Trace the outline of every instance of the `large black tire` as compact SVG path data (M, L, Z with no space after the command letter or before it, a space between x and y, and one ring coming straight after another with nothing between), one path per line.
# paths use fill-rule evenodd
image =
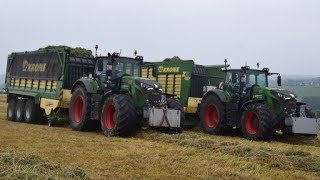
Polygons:
M172 98L168 98L166 99L167 101L167 107L170 109L180 110L180 127L178 128L174 128L169 130L168 133L182 133L183 129L183 125L185 121L185 114L183 105L177 100Z
M72 130L81 131L87 131L91 129L90 125L92 123L90 118L91 108L91 94L89 94L84 86L80 85L81 86L76 87L72 94L70 106L69 111L69 120L70 126Z
M7 120L10 121L15 121L16 116L15 115L16 107L17 99L13 98L11 98L8 103L7 110Z
M26 101L24 115L26 124L27 123L36 123L39 119L40 108L39 106L35 104L34 99L29 99Z
M200 114L199 112L200 118L200 123L202 128L204 132L211 134L222 135L226 127L225 107L219 98L215 95L210 95L203 99L202 103L200 107Z
M276 133L277 124L277 120L276 117L268 107L266 104L258 103L254 103L250 104L245 107L241 117L241 122L242 132L245 138L249 139L250 140L269 140L273 138Z
M116 94L107 98L104 103L102 108L101 119L101 128L105 136L115 136L128 137L135 133L136 129L137 112L130 96L123 94Z
M17 118L15 118L17 122L23 122L25 119L24 115L25 113L24 114L25 108L25 100L23 99L18 99L17 102L15 112L15 117Z

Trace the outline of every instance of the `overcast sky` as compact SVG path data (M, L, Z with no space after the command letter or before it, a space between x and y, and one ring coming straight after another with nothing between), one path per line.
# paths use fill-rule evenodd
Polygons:
M83 47L93 50L96 43L100 46L99 53L104 54L122 49L122 55L131 56L136 48L146 61L159 61L167 57L178 56L183 59L192 59L199 64L222 64L226 57L233 68L246 64L253 66L258 62L263 66L268 66L272 71L287 74L320 75L320 0L314 0L86 0L0 0L0 72L4 73L8 54L14 51L34 50L49 45L68 45L74 47Z

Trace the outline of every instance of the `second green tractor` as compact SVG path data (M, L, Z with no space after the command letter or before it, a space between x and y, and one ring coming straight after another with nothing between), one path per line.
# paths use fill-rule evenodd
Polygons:
M296 95L289 91L278 88L269 88L269 76L273 75L277 75L277 84L281 87L281 76L277 73L270 73L268 68L258 69L251 69L247 65L237 69L229 69L227 64L223 65L208 66L196 65L191 60L187 61L180 61L149 63L144 65L144 76L151 77L148 71L152 70L156 80L162 83L166 90L163 92L175 94L175 98L179 100L185 106L186 118L187 121L197 119L204 131L211 134L223 134L231 129L241 129L243 136L251 140L269 140L273 138L277 131L281 131L286 134L304 134L317 135L319 131L320 120L315 118L313 114L306 108L306 104L298 101ZM188 126L188 121L184 123Z

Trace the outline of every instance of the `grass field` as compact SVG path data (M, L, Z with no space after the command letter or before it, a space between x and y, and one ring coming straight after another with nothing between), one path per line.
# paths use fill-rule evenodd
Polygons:
M271 142L257 142L249 141L239 136L213 136L202 133L198 130L185 132L178 135L169 135L150 130L141 130L134 138L111 138L105 137L99 132L75 132L68 128L49 127L42 125L33 125L22 123L10 122L6 121L6 111L5 96L1 95L0 114L0 179L134 179L320 179L320 138L297 136L280 136Z
M297 96L298 94L298 98L301 99L305 97L311 96L318 97L320 96L320 87L312 87L296 86L284 86L280 88L285 89L295 93Z

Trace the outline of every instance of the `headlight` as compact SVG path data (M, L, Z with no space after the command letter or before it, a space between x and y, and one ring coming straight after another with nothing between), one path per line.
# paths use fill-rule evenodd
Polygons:
M152 87L146 84L142 83L140 84L142 88L146 88L148 90L154 90L154 87Z
M278 97L285 98L283 99L290 100L292 98L290 97L289 97L283 94L279 93L278 92Z

